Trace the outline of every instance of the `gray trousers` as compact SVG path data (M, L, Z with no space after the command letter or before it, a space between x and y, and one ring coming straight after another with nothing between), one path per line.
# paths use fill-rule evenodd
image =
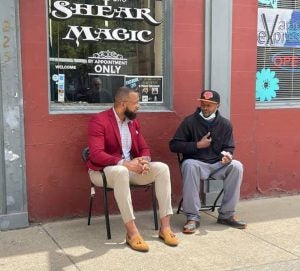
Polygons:
M200 192L200 180L207 179L211 172L223 165L219 162L212 164L205 163L194 159L188 159L183 162L181 167L183 184L183 202L182 204L183 210L188 220L200 221L200 216L199 211L201 207ZM221 206L218 210L220 218L228 218L235 213L237 203L240 197L240 187L242 182L243 172L243 165L238 160L232 160L232 162L227 166L218 171L213 177L217 179L223 179L224 194Z

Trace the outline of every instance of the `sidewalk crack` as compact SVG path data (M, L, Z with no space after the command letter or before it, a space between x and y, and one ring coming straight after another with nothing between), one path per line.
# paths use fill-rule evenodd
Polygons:
M47 230L44 226L44 225L41 224L41 226L42 228L49 237L54 243L62 252L63 255L66 256L69 261L75 266L76 270L81 271L81 270L78 266L66 252L64 249L56 240Z
M296 254L284 248L279 246L280 245L275 244L270 241L266 240L265 239L254 234L250 232L246 231L244 231L245 233L250 235L260 240L277 248L286 252L291 255L295 256L298 259L300 259L299 255Z

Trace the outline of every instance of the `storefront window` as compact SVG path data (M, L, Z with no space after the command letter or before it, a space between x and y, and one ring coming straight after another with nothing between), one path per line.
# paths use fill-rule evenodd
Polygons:
M257 62L256 85L256 108L262 108L300 107L300 1L294 0L280 0L276 1L264 0L258 0L258 15L257 38Z
M49 13L48 18L49 54L50 110L85 107L91 108L97 106L97 110L111 106L115 91L121 86L125 85L139 90L141 103L152 108L164 106L168 107L170 98L164 98L170 95L165 87L165 49L165 31L167 18L164 1L152 0L96 0L92 1L78 0L60 1L48 0Z

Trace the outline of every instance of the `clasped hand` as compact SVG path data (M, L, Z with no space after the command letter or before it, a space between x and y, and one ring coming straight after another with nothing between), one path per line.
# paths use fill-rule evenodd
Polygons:
M138 157L136 158L132 159L134 160L126 161L124 162L124 166L126 166L129 170L139 174L147 174L149 171L150 170L149 161L145 159L142 157Z

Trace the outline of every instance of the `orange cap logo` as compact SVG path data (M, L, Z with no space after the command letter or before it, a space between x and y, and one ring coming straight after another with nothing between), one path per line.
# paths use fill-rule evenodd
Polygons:
M211 92L206 91L203 95L204 98L208 100L212 98L213 98L213 93Z

